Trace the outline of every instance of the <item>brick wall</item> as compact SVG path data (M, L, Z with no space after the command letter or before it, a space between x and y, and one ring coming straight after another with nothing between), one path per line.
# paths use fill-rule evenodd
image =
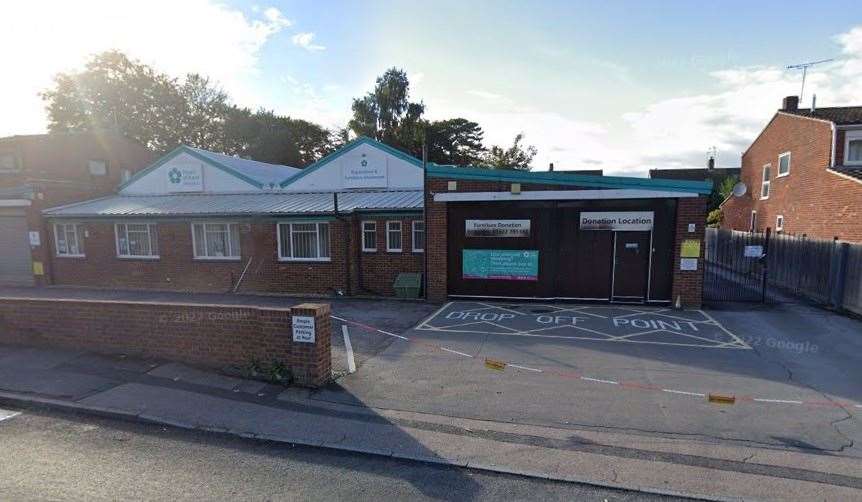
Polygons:
M705 217L708 201L706 197L678 199L677 209L673 263L672 302L679 297L682 305L688 308L700 308L702 304L704 269L705 237ZM680 271L681 249L684 240L699 240L701 244L697 271ZM689 224L695 224L695 232L689 232L688 228Z
M278 361L288 366L297 382L303 385L321 386L331 378L331 333L329 305L302 304L291 309L244 307L213 305L73 300L1 298L0 303L0 339L2 343L70 348L109 354L119 353L168 359L216 368L246 365L255 360L267 363ZM293 342L290 318L294 315L306 315L316 317L315 343Z
M726 202L723 227L747 231L752 210L757 211L757 231L764 231L767 227L775 229L777 215L784 217L784 232L827 239L837 238L862 242L862 183L844 178L828 171L831 160L832 134L829 122L778 114L742 157L742 179L750 189L744 197ZM778 156L787 151L791 152L790 175L778 177ZM770 190L768 199L761 199L763 167L771 163ZM836 162L841 160L836 151Z
M160 259L134 259L116 257L114 221L81 221L87 232L84 242L85 258L53 257L53 278L55 284L111 288L166 290L197 292L231 292L241 278L239 292L333 294L336 290L353 293L393 294L392 284L399 272L422 272L423 255L412 251L411 222L419 217L397 216L388 219L402 221L402 252L387 252L385 245L385 217L373 218L378 224L378 251L374 253L359 253L359 219L329 220L330 260L322 262L279 262L276 220L223 220L239 223L241 259L233 261L194 259L190 220L159 220L157 224ZM53 252L53 231L47 243Z

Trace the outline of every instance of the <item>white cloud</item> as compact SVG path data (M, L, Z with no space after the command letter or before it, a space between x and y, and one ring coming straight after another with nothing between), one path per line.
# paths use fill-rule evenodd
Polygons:
M55 73L79 69L92 54L115 48L172 75L199 72L216 80L239 102L252 106L262 105L253 91L252 80L258 73L258 53L267 41L292 23L278 9L270 7L250 18L240 11L209 0L186 0L182 1L156 0L140 3L94 0L85 2L4 2L0 8L0 18L16 20L0 31L0 47L15 47L20 49L4 51L4 67L14 69L15 78L0 79L0 135L37 132L44 130L46 121L39 92L50 86Z
M302 33L298 33L292 36L291 41L292 39L293 44L306 50L312 52L325 50L325 46L312 43L316 34L309 32L304 32Z
M466 90L467 94L491 101L499 100L504 97L500 94L495 93L480 89L472 89L467 91Z

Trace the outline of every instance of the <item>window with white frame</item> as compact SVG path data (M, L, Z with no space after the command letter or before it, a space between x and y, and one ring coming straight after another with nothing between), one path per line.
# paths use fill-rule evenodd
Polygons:
M240 248L239 226L235 223L205 223L192 223L192 230L194 257L198 259L240 259L241 255Z
M790 170L791 152L786 152L779 155L778 160L778 170L777 177L785 176L789 174Z
M279 253L279 260L284 261L330 261L329 226L328 222L291 222L291 223L278 223Z
M159 258L157 240L156 223L116 223L115 228L117 253L118 257L125 258Z
M776 218L776 231L778 232L782 232L784 228L784 219L783 215L777 215Z
M13 152L0 152L0 172L8 172L6 173L18 172L20 168L17 155Z
M103 176L107 175L108 171L108 166L107 161L99 159L88 160L88 169L90 174L94 176Z
M73 223L55 223L54 228L56 255L59 257L83 257L84 253L83 244L84 230L82 225Z
M757 229L757 212L755 211L751 211L750 220L750 226L749 231L754 233Z
M771 164L768 164L763 167L762 178L761 199L766 199L769 197L770 189L770 178Z
M402 241L402 221L387 221L387 252L401 252L403 248Z
M373 221L362 221L362 250L365 252L373 252L377 251L377 224Z
M413 252L424 252L425 242L425 236L424 221L420 220L414 220L412 223L412 248Z
M846 131L845 134L844 163L851 165L862 165L862 131Z

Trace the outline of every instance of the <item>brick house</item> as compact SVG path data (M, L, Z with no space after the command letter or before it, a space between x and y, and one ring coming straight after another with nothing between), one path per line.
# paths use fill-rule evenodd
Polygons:
M799 109L797 96L784 98L782 106L742 156L741 180L747 187L747 193L741 197L731 197L722 204L724 216L722 227L744 231L763 231L768 228L774 231L827 239L837 239L862 242L862 106Z
M152 161L153 153L140 144L122 135L109 131L31 135L0 138L0 236L0 285L19 285L48 284L50 273L49 230L41 214L43 209L63 204L107 195L115 191L116 186Z

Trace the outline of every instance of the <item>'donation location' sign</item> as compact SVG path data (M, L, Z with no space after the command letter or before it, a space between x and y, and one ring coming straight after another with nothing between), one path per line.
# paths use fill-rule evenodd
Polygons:
M666 345L689 347L738 349L751 349L747 344L702 311L680 311L667 308L637 307L610 305L548 305L530 304L516 305L466 301L449 303L432 317L418 326L416 330L457 333L470 333L511 336L557 338Z

